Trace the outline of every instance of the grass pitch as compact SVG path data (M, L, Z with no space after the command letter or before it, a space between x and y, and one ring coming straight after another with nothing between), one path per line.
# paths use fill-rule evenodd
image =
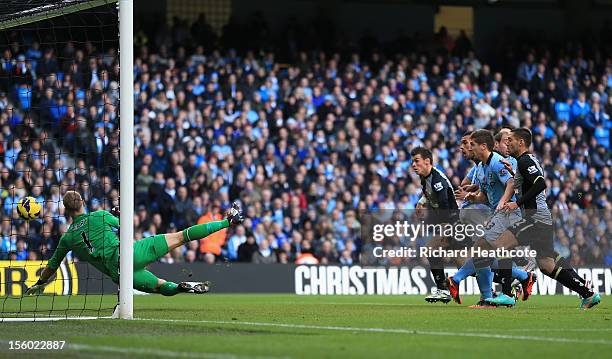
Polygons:
M284 295L182 295L173 297L135 296L135 315L138 319L131 322L108 319L27 323L0 323L0 357L13 357L17 353L9 351L9 340L66 340L66 347L60 351L33 351L19 353L31 357L58 357L219 358L367 358L402 357L425 358L479 358L522 357L567 358L608 357L612 349L612 315L608 297L603 297L602 304L591 310L579 310L577 296L532 297L528 302L521 302L514 308L472 309L454 304L428 304L419 296L306 296ZM476 303L476 297L464 297L464 303ZM114 301L113 296L106 296L104 300ZM88 295L88 301L96 298Z

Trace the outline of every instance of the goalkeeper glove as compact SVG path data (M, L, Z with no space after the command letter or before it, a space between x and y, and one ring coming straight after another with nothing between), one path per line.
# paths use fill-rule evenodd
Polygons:
M120 216L120 211L119 206L117 206L113 207L110 211L110 212L113 216L118 217Z
M39 295L43 293L44 289L46 283L43 282L39 279L34 285L30 287L25 291L25 295Z

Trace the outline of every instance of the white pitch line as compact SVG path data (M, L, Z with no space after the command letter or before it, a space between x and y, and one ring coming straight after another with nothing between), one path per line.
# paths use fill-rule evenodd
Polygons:
M50 316L48 317L44 316L39 317L10 317L0 318L0 323L3 322L41 322L50 321L73 320L87 320L106 319L110 319L113 317L104 316L106 317L77 317L55 316Z
M72 343L67 343L63 349L53 350L39 350L39 352L60 352L64 350L83 351L93 351L114 353L132 355L144 355L156 357L209 359L276 359L279 357L261 356L242 356L226 353L187 352L163 350L161 349L137 348L111 346L105 345L95 345ZM9 344L10 341L4 340L0 340L0 343L5 344ZM16 351L16 353L25 352L32 352L32 350L25 350L21 351Z
M564 332L568 331L573 332L603 332L612 331L612 328L571 328L567 329L555 328L528 328L524 329L504 329L507 331L529 331L552 332Z
M420 306L420 304L416 304L394 303L390 303L368 302L358 302L354 303L348 302L314 302L310 303L308 302L301 303L299 304L316 305L353 305L376 306ZM295 302L283 301L278 302L268 302L271 304L295 304Z
M219 359L265 358L274 358L272 357L246 356L242 356L226 353L187 352L163 350L159 349L135 348L110 346L102 345L104 346L83 344L69 344L68 349L73 350L96 351L108 352L121 354L142 355L160 357L183 358Z
M555 328L514 328L510 329L504 329L504 331L511 332L605 332L612 331L612 328L571 328L567 329ZM476 332L478 333L488 329L478 330L474 329L466 329L465 332Z
M593 344L612 345L612 340L596 339L577 339L553 337L522 336L514 335L485 333L467 332L432 331L413 329L375 328L359 327L326 326L280 323L256 322L230 321L198 320L162 319L156 319L141 318L133 320L187 323L197 324L196 323L249 326L272 327L299 329L307 329L358 332L381 333L404 334L438 336L461 337L468 337L498 339L521 340L547 342L569 343L582 344Z
M183 358L199 358L222 359L236 359L237 357L233 355L205 353L179 352L175 351L141 348L134 348L96 345L78 344L69 344L67 349L72 350L107 352L120 354L141 355L160 357Z

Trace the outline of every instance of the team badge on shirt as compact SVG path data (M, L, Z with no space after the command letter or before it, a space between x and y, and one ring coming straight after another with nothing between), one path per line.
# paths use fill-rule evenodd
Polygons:
M433 187L435 191L441 191L443 188L443 186L441 182L438 182L434 184Z

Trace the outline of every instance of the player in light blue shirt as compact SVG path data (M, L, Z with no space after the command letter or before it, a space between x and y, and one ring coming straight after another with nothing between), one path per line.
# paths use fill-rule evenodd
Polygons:
M486 203L494 212L485 227L485 239L489 241L495 241L506 228L521 218L519 211L508 213L500 211L504 204L514 199L513 176L504 165L505 158L498 153L494 152L494 136L489 130L477 130L472 135L470 141L474 159L482 162L476 170L476 176L479 187L479 191L467 193L464 198L470 202L481 203ZM490 267L493 261L491 258L474 258L474 261L467 261L458 273L460 275L450 278L449 288L454 299L459 303L458 285L466 273L476 272L477 280L482 296L481 301L474 307L489 306L484 299L492 297L492 284L493 274Z
M480 163L475 163L470 169L462 182L462 189L465 186L478 185L478 180L477 176L479 169ZM464 200L461 206L462 209L470 206L471 202Z
M487 201L492 209L496 211L500 210L507 201L514 200L513 177L505 167L502 161L507 160L501 155L488 149L483 151L479 159L482 158L481 171L477 172L480 189L480 193L467 195L467 199L477 202L483 202Z
M513 177L517 170L518 166L517 161L514 157L510 156L506 143L506 139L510 134L512 130L505 128L495 135L494 140L494 152L501 154L505 158L505 162L507 162L506 169L511 165L512 169L510 173Z
M470 169L464 178L455 194L457 199L462 199L460 215L460 219L462 223L470 223L475 224L482 223L485 221L481 217L488 216L488 205L483 203L472 203L464 198L467 193L479 190L478 174L481 169L481 165L479 161L475 159L471 146L471 137L472 131L466 133L462 136L459 148L464 158L469 161L473 161L474 165Z

